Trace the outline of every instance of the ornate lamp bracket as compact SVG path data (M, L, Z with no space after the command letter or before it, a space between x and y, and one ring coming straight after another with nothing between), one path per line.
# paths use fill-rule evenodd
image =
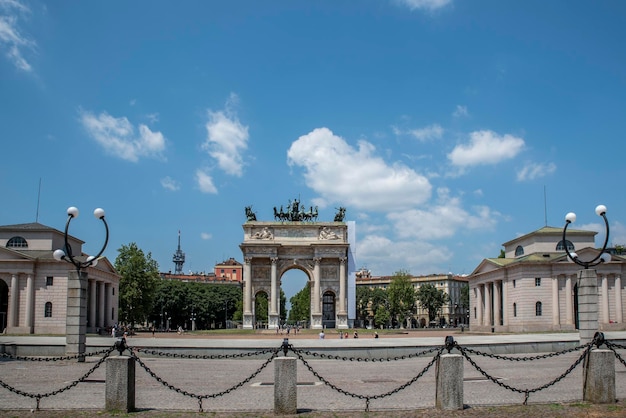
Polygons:
M604 221L606 229L606 233L604 243L602 248L595 258L589 261L584 261L580 260L575 252L570 252L567 245L566 236L566 232L569 224L575 222L576 218L576 214L572 212L567 213L565 220L566 222L563 231L562 243L568 258L585 269L595 266L601 263L606 263L612 260L609 253L605 253L609 237L609 224L606 215L607 208L603 205L598 205L595 210L597 215L602 217Z

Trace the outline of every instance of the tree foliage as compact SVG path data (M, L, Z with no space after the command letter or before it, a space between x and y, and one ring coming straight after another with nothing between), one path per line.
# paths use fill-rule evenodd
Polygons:
M460 307L465 309L469 309L470 305L469 304L470 300L469 293L469 284L465 284L461 286L460 291L460 299L459 304L460 302Z
M291 309L289 311L288 318L288 322L293 324L297 322L306 321L308 322L310 317L310 285L308 281L300 291L290 298Z
M411 317L416 301L416 296L414 288L411 282L409 272L402 270L395 273L394 274L387 290L388 297L389 299L390 313L392 317L397 318L398 322L403 326L406 319Z
M428 311L429 321L433 321L437 315L442 306L448 302L449 298L448 294L431 284L423 284L416 292L417 299L422 307Z
M159 279L158 263L152 259L151 253L145 254L134 242L130 244L121 246L118 250L118 255L115 261L115 268L121 277L119 291L119 320L123 323L134 325L145 321L150 313L153 305L156 286Z
M225 328L227 320L235 320L236 313L240 312L242 304L242 292L241 287L235 285L188 282L161 279L158 283L154 305L150 319L157 328L166 327L169 319L170 328L175 329L179 326L190 329L192 316L196 321L196 329Z
M385 289L379 288L371 288L363 286L358 286L356 292L357 314L360 319L365 321L368 320L373 319L374 323L372 325L376 327L388 325L391 315L389 311L389 302L387 292Z

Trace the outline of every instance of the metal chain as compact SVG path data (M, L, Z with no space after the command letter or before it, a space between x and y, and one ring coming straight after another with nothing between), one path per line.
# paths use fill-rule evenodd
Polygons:
M235 354L203 355L198 355L179 353L164 352L160 351L140 348L133 348L134 351L150 355L163 357L170 358L193 359L209 359L213 360L218 359L233 359L257 356L275 352L277 349L266 349L253 352Z
M308 356L317 357L324 359L348 361L367 362L386 362L404 360L420 357L437 351L442 349L436 347L425 350L421 352L400 356L385 358L373 358L351 357L340 356L322 353L313 352L309 350L302 350L296 349L289 343L289 348L296 354L300 353Z
M359 399L366 400L365 412L369 412L370 400L384 398L392 395L406 388L415 382L424 375L439 358L444 348L444 347L439 348L437 353L429 363L414 377L405 383L390 391L379 395L363 395L354 393L343 389L332 383L315 371L309 363L303 358L301 350L295 350L290 344L290 349L295 353L298 358L312 374L328 387L344 395Z
M605 341L606 346L612 351L617 359L626 367L626 361L619 355L615 349L616 348L621 348L622 346L611 343L607 341Z
M26 361L43 362L58 361L75 360L81 358L93 356L99 356L111 352L114 348L109 348L94 352L73 355L69 356L55 357L37 357L21 356L13 355L6 353L0 353L0 357L9 359L14 360Z
M203 412L202 403L203 399L216 398L229 393L239 388L254 378L272 362L278 355L280 349L276 349L272 350L272 356L267 359L259 368L244 380L220 392L209 394L196 394L177 387L171 384L160 377L147 366L136 354L132 348L128 348L133 359L153 378L167 388L188 397L196 398L198 400L199 408L199 412Z
M537 392L556 384L572 372L587 356L591 349L591 344L588 344L585 350L576 362L575 362L561 375L550 382L536 388L530 389L522 389L516 388L500 381L486 372L475 362L467 355L467 349L461 347L457 347L466 360L479 372L488 379L502 387L518 393L525 394L525 399L523 403L525 406L528 400L529 394Z
M626 346L613 343L606 341L605 342L605 343L608 347L609 345L612 346L613 348L620 349L626 349Z
M482 352L469 348L462 348L465 352L481 356L486 357L503 360L514 361L520 362L521 361L531 361L550 358L555 357L588 348L591 345L595 343L593 341L583 345L569 349L564 350L559 352L549 353L543 355L520 357L512 357L488 353ZM461 347L456 341L454 346L461 350Z
M66 391L74 387L78 384L86 380L94 371L100 367L114 349L115 348L111 348L105 352L102 358L81 377L62 388L49 392L41 394L26 392L11 386L0 379L0 385L10 391L18 395L31 398L36 399L36 410L39 410L40 404L40 400L43 398L50 397Z

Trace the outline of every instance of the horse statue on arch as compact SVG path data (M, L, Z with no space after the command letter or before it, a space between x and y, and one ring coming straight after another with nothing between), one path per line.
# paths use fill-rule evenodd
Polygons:
M252 206L246 206L245 208L245 212L247 220L248 221L257 221L256 215L255 212L252 211Z

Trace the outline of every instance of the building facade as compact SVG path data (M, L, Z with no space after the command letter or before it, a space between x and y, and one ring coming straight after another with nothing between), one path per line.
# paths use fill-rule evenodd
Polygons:
M64 233L38 223L27 223L14 225L0 226L0 332L14 334L66 334L67 286L68 272L75 268L69 263L56 261L53 257L54 250L65 248ZM96 266L84 269L88 276L87 332L93 333L117 323L118 319L119 276L107 258L101 258ZM83 261L87 256L81 252L84 242L72 236L68 236L68 242L72 249L72 254L81 254L75 258Z
M434 323L430 323L427 309L417 302L411 322L411 327L416 328L466 325L468 320L468 308L463 306L461 302L461 297L462 287L467 286L468 282L467 277L450 274L431 274L433 275L415 276L410 276L410 280L416 292L422 286L427 284L431 285L447 294L449 298L448 302L441 308L440 313ZM393 279L393 276L371 276L371 274L367 269L362 269L356 272L356 287L363 286L386 289Z
M576 252L581 260L591 260L599 253L594 247L596 231L567 230L567 242L562 241L562 228L545 227L538 230L504 243L504 258L491 258L483 260L469 277L470 291L470 326L473 331L496 332L525 332L575 330L578 322L577 279L581 267L568 259L564 247ZM597 271L598 283L598 308L600 330L624 330L624 301L626 294L622 281L626 265L626 259L621 255L613 253L611 261L592 267Z

